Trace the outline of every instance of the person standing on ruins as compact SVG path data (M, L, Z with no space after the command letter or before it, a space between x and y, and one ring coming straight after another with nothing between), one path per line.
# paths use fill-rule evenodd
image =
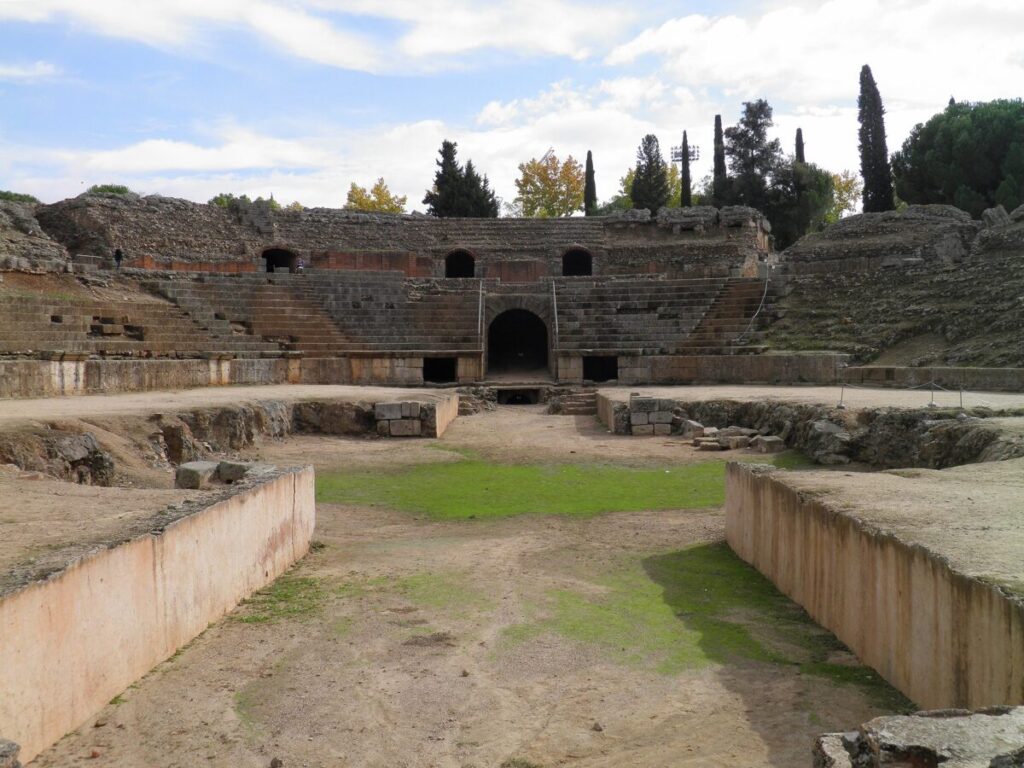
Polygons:
M120 271L122 264L123 258L123 253L120 248L116 248L113 255L116 270Z

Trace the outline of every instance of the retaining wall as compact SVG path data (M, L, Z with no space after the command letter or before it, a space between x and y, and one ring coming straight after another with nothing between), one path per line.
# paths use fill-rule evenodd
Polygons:
M925 387L932 382L947 389L955 390L1024 392L1024 368L976 368L869 366L849 367L842 371L842 381L851 384L860 384L876 387Z
M21 744L26 761L78 726L120 692L237 605L241 599L268 584L307 552L315 522L313 469L308 468L281 473L167 525L165 529L87 555L46 579L0 597L0 734Z
M969 708L1024 703L1024 604L999 588L955 571L941 555L904 542L820 500L787 486L783 477L765 468L729 463L726 480L726 538L732 549L801 606L820 624L830 630L862 660L919 705L928 708Z

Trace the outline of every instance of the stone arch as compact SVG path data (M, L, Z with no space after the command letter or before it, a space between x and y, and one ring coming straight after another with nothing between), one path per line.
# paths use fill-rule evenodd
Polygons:
M472 253L464 249L457 249L448 253L445 258L445 278L471 278L475 277L475 258Z
M280 247L272 247L265 249L262 253L262 257L265 262L265 266L266 272L295 272L299 261L298 256L291 250Z
M562 275L571 277L580 276L591 276L593 273L593 257L591 252L587 249L581 246L574 246L567 249L562 255Z
M512 308L498 314L488 323L487 340L487 374L535 374L539 372L548 373L550 348L548 326L542 318L528 309Z

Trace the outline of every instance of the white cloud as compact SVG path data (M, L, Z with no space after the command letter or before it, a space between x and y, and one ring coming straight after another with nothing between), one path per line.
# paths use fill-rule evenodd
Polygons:
M31 64L10 64L0 63L0 81L27 82L50 78L59 74L59 69L51 63L43 61L37 61Z
M368 72L433 71L458 62L463 54L486 49L499 50L520 56L547 55L582 59L591 55L594 44L604 49L615 43L633 14L612 4L583 4L569 0L523 0L483 3L466 0L396 0L386 3L367 0L93 0L5 0L0 3L0 18L28 22L70 21L102 34L185 51L212 29L241 28L266 39L293 56L329 66ZM356 15L400 24L400 30L390 35L357 33L347 28Z

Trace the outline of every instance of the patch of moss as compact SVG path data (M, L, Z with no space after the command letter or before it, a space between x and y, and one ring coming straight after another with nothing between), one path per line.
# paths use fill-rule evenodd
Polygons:
M742 660L799 667L802 672L842 684L856 684L881 705L894 710L907 709L911 704L869 668L829 663L830 655L845 648L835 637L818 627L802 609L775 589L762 575L741 560L722 542L649 557L593 580L600 591L551 590L544 603L533 608L534 619L508 628L502 637L505 643L521 643L547 631L603 648L611 659L630 665L638 665L668 675L710 664L731 664Z
M287 619L307 617L319 611L328 594L321 580L292 574L285 574L270 585L242 602L243 609L232 616L234 620L244 623L264 623Z
M394 586L396 591L411 602L423 606L461 613L488 610L493 607L493 603L479 590L472 586L469 579L465 574L445 572L438 573L424 572L398 580Z
M499 518L523 514L543 514L588 517L607 512L652 509L689 509L718 506L724 502L724 463L717 461L658 468L638 469L599 464L517 465L494 463L475 458L450 463L418 465L396 472L319 473L316 481L318 502L390 507L400 511L424 514L435 520Z

